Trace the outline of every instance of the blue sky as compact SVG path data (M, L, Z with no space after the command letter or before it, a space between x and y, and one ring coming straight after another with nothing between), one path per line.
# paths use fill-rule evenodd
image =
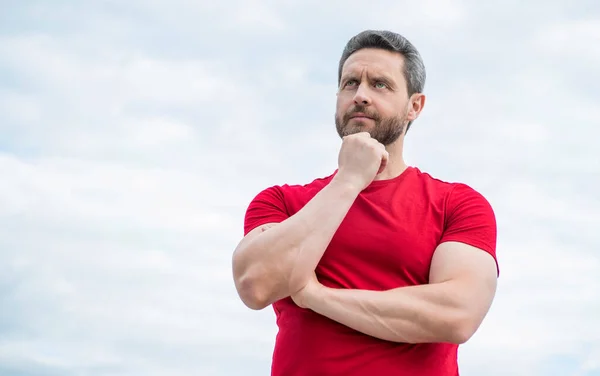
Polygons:
M276 327L271 309L255 312L244 307L235 294L230 269L231 253L241 236L245 206L259 190L274 184L307 182L335 170L339 143L333 122L337 63L346 40L364 28L390 29L406 35L421 51L428 71L426 107L406 138L406 162L445 180L466 182L484 194L495 208L499 227L498 253L501 275L496 301L477 335L459 350L462 375L600 376L600 236L600 155L597 143L600 136L600 5L594 1L507 1L493 5L472 0L378 1L371 4L355 1L183 1L3 1L0 16L0 314L0 374L5 375L197 375L268 374Z

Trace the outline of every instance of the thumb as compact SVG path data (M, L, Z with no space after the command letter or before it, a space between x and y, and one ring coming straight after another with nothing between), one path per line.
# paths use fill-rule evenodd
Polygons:
M389 157L389 153L386 151L384 151L382 155L381 161L379 169L377 173L377 175L383 172L385 169L388 163Z

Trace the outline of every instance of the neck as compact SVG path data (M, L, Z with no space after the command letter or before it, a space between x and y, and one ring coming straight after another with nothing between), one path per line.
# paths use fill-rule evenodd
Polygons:
M392 179L402 174L406 170L407 166L403 158L403 137L400 137L397 141L385 147L390 157L389 158L386 167L374 180L387 180Z

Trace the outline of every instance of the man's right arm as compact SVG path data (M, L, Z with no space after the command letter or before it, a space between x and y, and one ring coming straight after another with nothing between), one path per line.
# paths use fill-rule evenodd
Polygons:
M251 309L260 310L278 300L289 296L303 288L316 267L336 231L360 192L356 185L350 184L336 177L295 214L279 223L269 223L254 229L245 236L234 251L233 258L233 274L236 288L242 301Z
M386 167L389 155L384 146L371 137L366 131L344 137L338 157L338 172L329 183L318 194L293 216L284 218L281 212L273 216L281 219L277 225L259 227L249 232L239 244L233 254L233 274L236 288L242 300L249 308L260 310L276 301L295 294L303 288L313 275L317 265L334 235L359 193Z

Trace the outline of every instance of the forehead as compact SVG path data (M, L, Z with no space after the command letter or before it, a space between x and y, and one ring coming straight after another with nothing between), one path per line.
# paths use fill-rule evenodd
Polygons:
M370 73L384 74L384 75L393 77L396 79L403 79L403 71L404 59L401 54L391 51L380 49L368 48L366 49L362 49L352 54L345 62L342 69L342 77L351 74L360 74L366 70Z

